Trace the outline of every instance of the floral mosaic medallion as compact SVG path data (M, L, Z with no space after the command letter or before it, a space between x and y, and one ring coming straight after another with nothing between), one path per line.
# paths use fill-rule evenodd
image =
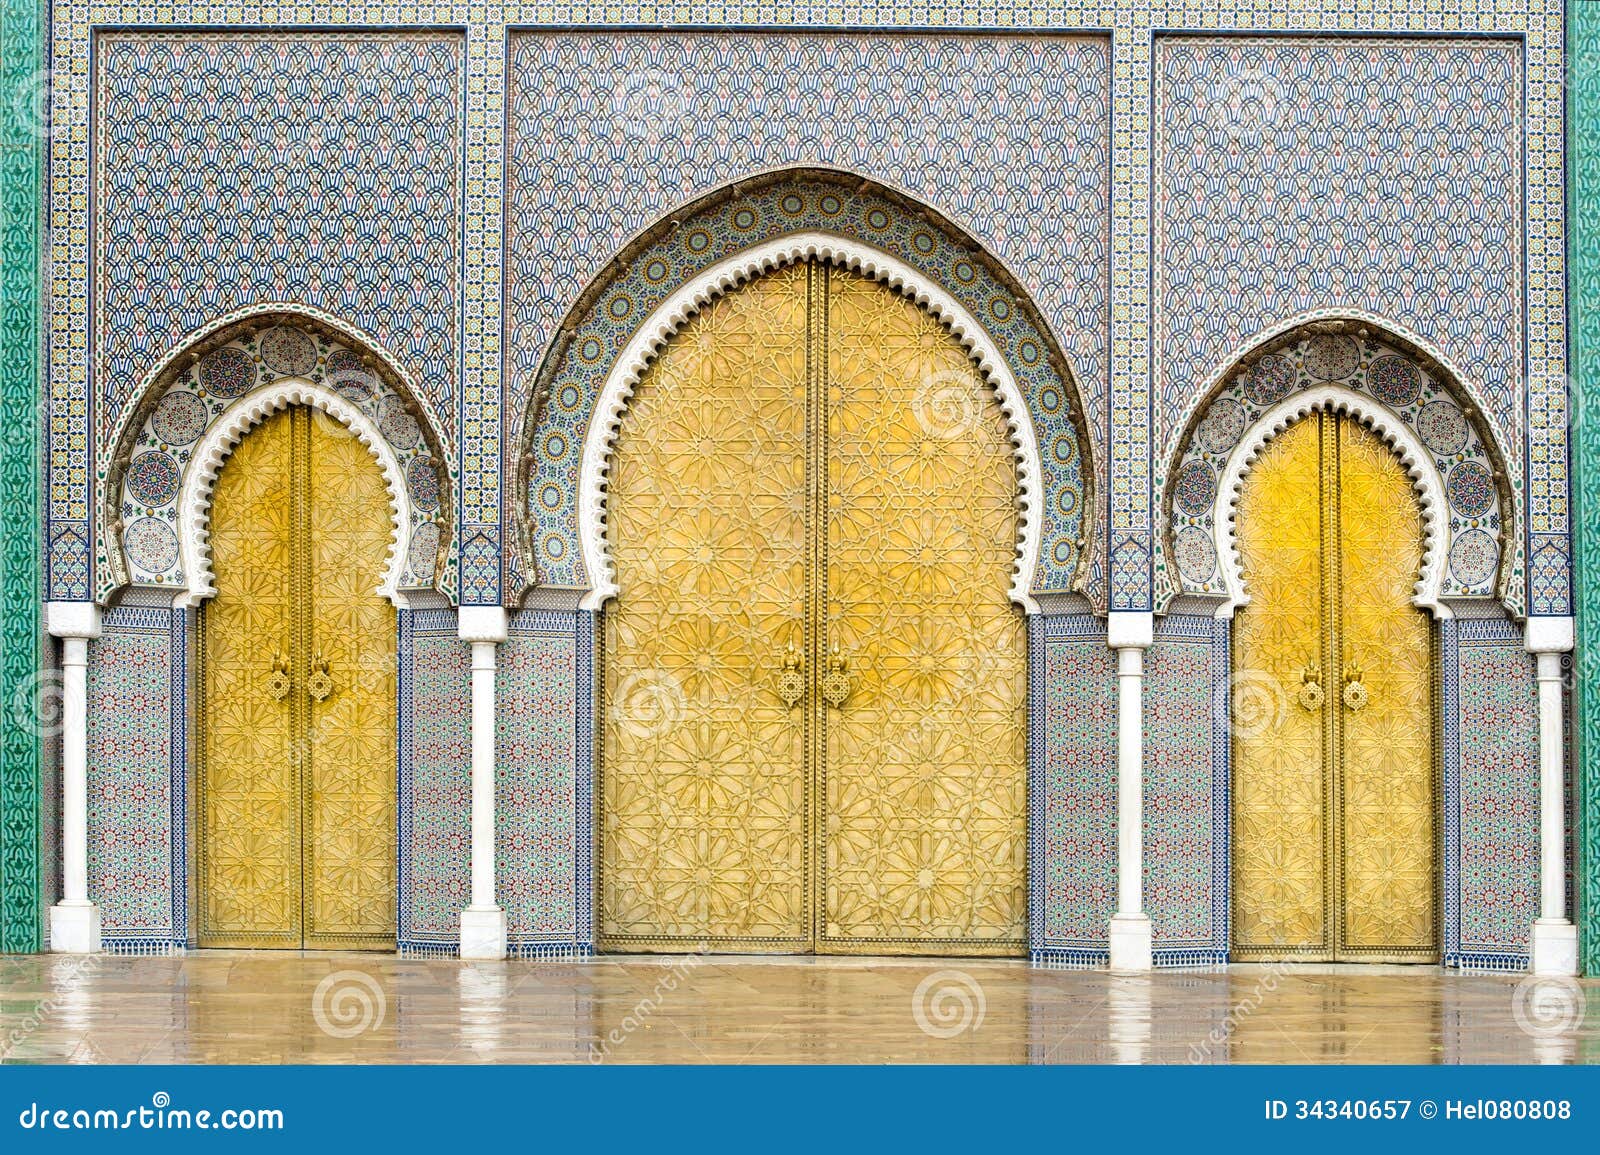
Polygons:
M1208 582L1216 572L1216 553L1211 537L1201 528L1189 525L1175 534L1174 545L1175 560L1184 578L1196 584Z
M175 531L166 522L153 517L143 517L129 525L123 538L130 562L139 569L155 575L173 569L178 560L178 543Z
M1456 535L1449 552L1450 571L1454 578L1466 585L1472 585L1488 581L1494 574L1498 557L1498 549L1495 537L1481 529L1471 529Z
M1245 376L1245 388L1248 398L1257 405L1269 405L1284 397L1294 384L1294 369L1288 357L1270 355L1262 358Z
M1415 400L1421 388L1421 373L1409 359L1397 356L1384 356L1374 360L1368 369L1368 385L1373 395L1390 406L1405 406Z
M440 486L437 468L429 459L419 457L410 462L406 470L407 480L413 503L420 509L432 512L440 507Z
M317 344L301 330L287 326L279 326L265 332L261 337L260 355L263 366L280 375L305 377L310 374L317 366Z
M1306 347L1303 358L1304 367L1308 375L1315 381L1328 381L1341 380L1354 372L1360 362L1360 350L1354 338L1338 335L1323 335L1311 338Z
M229 399L241 396L253 388L256 382L256 366L254 360L243 350L236 348L224 348L211 353L200 362L199 382L209 396Z
M1417 417L1417 432L1426 447L1439 456L1450 456L1460 452L1467 443L1470 433L1469 423L1459 407L1452 401L1442 399L1430 402L1422 407Z
M1447 497L1452 507L1461 514L1470 518L1479 518L1488 513L1495 503L1496 495L1492 474L1478 462L1468 461L1456 465L1449 473L1446 484Z
M139 454L133 458L129 466L125 483L129 495L145 506L162 506L176 496L181 476L177 462L167 453L157 450L151 450Z
M1212 507L1217 494L1217 477L1211 466L1203 460L1187 462L1180 470L1175 480L1174 499L1178 506L1186 512L1193 514L1202 514Z
M390 398L384 401L380 408L379 429L389 443L397 449L414 449L422 442L422 432L419 424L398 399Z
M1221 397L1211 408L1196 429L1194 437L1197 443L1212 453L1225 451L1237 443L1245 428L1247 415L1245 406L1233 397Z
M152 433L160 440L173 445L188 445L199 437L208 423L210 412L204 401L194 393L180 390L166 394L159 403L151 422Z

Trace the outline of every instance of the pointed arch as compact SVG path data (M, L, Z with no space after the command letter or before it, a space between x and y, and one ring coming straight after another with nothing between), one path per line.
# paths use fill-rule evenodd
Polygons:
M390 356L361 333L336 318L297 304L267 303L225 315L192 334L150 372L120 416L109 443L108 464L96 487L103 579L97 595L101 601L126 585L154 585L176 591L175 605L193 605L214 593L208 542L210 494L223 461L242 437L267 415L290 404L308 404L347 427L371 453L384 475L391 501L391 546L379 591L399 606L407 604L406 590L436 590L449 596L454 584L450 553L454 515L452 459L439 420L415 383ZM171 563L163 573L151 574L128 553L129 516L169 543ZM127 487L136 458L152 458L177 483L148 501L161 508L140 508ZM269 364L261 351L269 338L288 332L304 364ZM184 405L185 428L169 446L159 416L170 396ZM244 378L224 390L208 377L208 367L220 352Z
M200 440L179 491L178 526L180 557L188 586L174 600L175 607L194 606L216 593L209 538L212 497L217 479L231 452L253 428L277 411L298 404L313 407L344 425L366 448L383 475L390 502L391 541L377 593L404 609L408 605L399 588L412 535L410 495L397 457L371 419L331 391L300 379L289 377L236 402L212 424Z
M1017 462L1022 505L1012 597L1031 609L1034 593L1084 591L1103 570L1104 536L1091 528L1100 515L1093 441L1072 366L1018 281L969 235L908 195L853 173L810 167L765 172L703 195L637 235L581 295L537 366L508 367L508 378L528 407L514 419L513 514L516 520L519 595L536 586L580 591L587 606L605 601L614 583L604 540L607 458L632 387L668 338L707 303L760 274L800 259L819 259L875 279L921 305L956 334L1005 409Z
M1516 460L1507 453L1503 437L1452 366L1413 335L1395 331L1362 314L1279 325L1213 375L1167 455L1162 480L1162 525L1158 610L1182 593L1220 597L1219 614L1229 615L1248 598L1234 542L1233 511L1244 476L1269 440L1294 421L1320 409L1349 413L1379 433L1402 459L1423 504L1427 546L1414 600L1438 616L1449 616L1448 598L1493 596L1519 614L1523 557L1520 510L1515 501Z
M580 465L579 530L584 562L593 584L580 606L596 610L618 590L606 532L608 476L613 449L636 384L681 327L712 302L762 274L812 258L846 268L883 283L924 308L952 331L995 394L1006 418L1017 473L1019 532L1015 549L1010 597L1030 613L1038 609L1030 594L1041 542L1041 467L1032 419L1015 379L987 333L968 310L937 285L895 257L850 238L807 231L757 245L716 264L677 289L642 324L614 362L589 425Z
M1424 527L1424 553L1412 600L1417 607L1429 609L1437 618L1453 616L1441 600L1448 506L1442 481L1425 448L1409 428L1366 396L1341 386L1325 385L1292 396L1264 414L1234 449L1223 472L1215 505L1219 561L1228 599L1217 615L1231 617L1237 608L1251 601L1236 542L1236 511L1246 477L1272 440L1296 422L1320 411L1349 414L1378 433L1402 461L1419 501Z

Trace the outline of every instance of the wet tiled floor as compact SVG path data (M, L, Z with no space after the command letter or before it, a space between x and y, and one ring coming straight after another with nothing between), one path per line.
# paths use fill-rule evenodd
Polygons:
M1122 977L1094 971L1041 971L1019 961L612 956L576 963L468 963L367 954L208 951L170 958L23 956L0 959L0 1051L9 1062L292 1062L955 1063L1200 1062L1282 1063L1600 1062L1600 982L1450 973L1432 968L1235 966L1225 970Z

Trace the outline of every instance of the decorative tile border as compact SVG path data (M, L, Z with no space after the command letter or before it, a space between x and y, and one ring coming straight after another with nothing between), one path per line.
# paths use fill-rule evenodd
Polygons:
M41 367L41 298L47 290L41 271L45 138L41 109L50 99L44 69L45 6L33 0L0 0L0 94L0 269L0 406L6 414L6 431L0 442L0 699L4 724L0 726L0 952L32 952L42 946L46 896L41 885L40 709L48 675L41 675L40 519Z
M1600 5L1572 4L1567 75L1571 78L1568 130L1574 160L1568 201L1572 233L1572 360L1577 406L1573 421L1573 485L1576 568L1577 660L1573 682L1578 794L1576 905L1582 969L1588 975L1600 974L1600 680L1600 545L1600 368Z
M1528 964L1529 935L1539 905L1539 732L1533 658L1524 650L1521 627L1504 617L1448 620L1441 624L1443 755L1443 954L1445 965L1474 969L1521 970Z
M88 677L89 896L100 906L104 950L121 954L162 954L184 947L188 933L187 642L186 614L180 610L126 606L105 612L101 637L91 644Z

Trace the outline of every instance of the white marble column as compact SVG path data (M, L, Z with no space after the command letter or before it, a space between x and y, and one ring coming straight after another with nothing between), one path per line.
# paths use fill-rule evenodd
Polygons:
M1565 867L1566 827L1563 686L1561 655L1573 648L1574 631L1572 618L1530 618L1525 629L1525 648L1536 656L1540 743L1540 915L1532 926L1531 967L1534 974L1572 976L1578 973L1577 927L1566 918Z
M1134 612L1114 612L1109 615L1108 643L1118 656L1118 908L1109 925L1110 969L1120 972L1143 972L1152 968L1152 924L1144 911L1142 893L1142 720L1143 653L1153 642L1153 614Z
M50 910L50 950L78 954L97 953L101 948L101 921L99 908L88 895L87 829L87 669L89 640L101 636L100 608L92 602L50 602L46 608L46 624L51 635L62 640L62 802L61 829L63 896Z
M495 845L495 749L496 728L495 687L497 646L507 638L507 616L503 607L461 607L458 619L458 636L471 644L471 890L469 906L461 913L461 955L463 959L503 959L507 951L506 915L496 902Z

